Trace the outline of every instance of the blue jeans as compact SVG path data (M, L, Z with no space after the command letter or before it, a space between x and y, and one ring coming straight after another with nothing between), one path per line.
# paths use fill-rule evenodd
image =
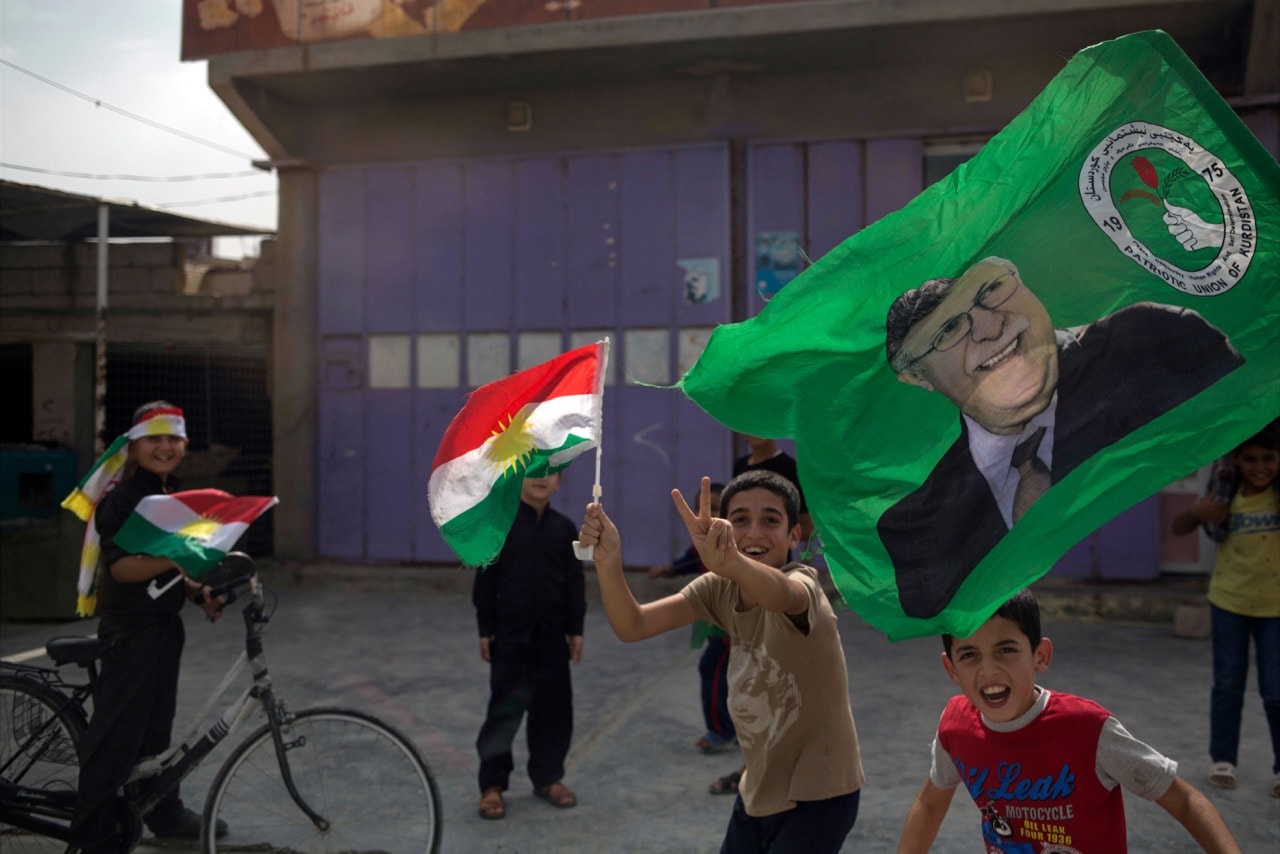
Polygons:
M1211 605L1213 660L1213 681L1210 710L1210 754L1212 762L1229 762L1237 765L1240 730L1249 659L1249 639L1253 637L1258 667L1258 686L1270 732L1273 751L1272 773L1280 773L1280 617L1248 617Z

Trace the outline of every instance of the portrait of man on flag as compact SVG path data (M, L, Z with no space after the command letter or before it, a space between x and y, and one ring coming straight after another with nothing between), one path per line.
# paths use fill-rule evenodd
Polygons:
M1068 329L1056 329L1046 308L1010 260L991 256L969 267L957 278L934 278L901 294L891 305L886 320L885 357L900 382L942 395L960 410L960 434L919 488L885 511L876 527L894 566L902 609L911 616L930 617L942 610L972 569L1050 487L1097 452L1203 391L1245 362L1223 333L1191 309L1149 302L1130 305L1093 322Z

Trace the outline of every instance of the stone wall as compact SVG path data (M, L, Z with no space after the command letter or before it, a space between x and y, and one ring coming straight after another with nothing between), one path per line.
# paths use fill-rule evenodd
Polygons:
M185 244L169 243L112 243L108 249L107 343L160 343L173 340L269 347L274 286L272 252L256 263L210 262L196 292L189 294ZM96 339L97 259L95 244L0 244L0 342L92 341Z
M82 244L0 244L0 343L32 346L33 440L75 449L82 459L92 460L94 427L95 349L97 338L97 245ZM182 344L239 348L270 358L274 296L273 244L257 262L209 261L197 293L186 293L189 269L187 245L179 242L110 243L106 327L108 359L113 346ZM232 286L220 287L220 278Z

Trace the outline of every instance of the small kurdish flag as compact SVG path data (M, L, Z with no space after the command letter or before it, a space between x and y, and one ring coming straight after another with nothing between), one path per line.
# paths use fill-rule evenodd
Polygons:
M129 552L172 558L190 577L199 578L211 571L233 547L251 523L278 502L278 497L236 497L217 489L201 489L143 498L115 536L115 543Z
M446 430L434 460L428 486L430 511L446 542L466 566L486 566L497 558L516 515L523 478L554 474L579 455L600 445L603 383L608 349L608 339L570 351L556 358L476 389Z

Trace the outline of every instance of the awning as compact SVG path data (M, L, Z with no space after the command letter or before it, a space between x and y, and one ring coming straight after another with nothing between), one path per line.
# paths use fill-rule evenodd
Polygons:
M193 218L124 201L80 195L42 187L0 180L0 241L33 241L78 242L98 236L99 205L105 204L109 208L109 238L254 236L275 234L274 230Z

